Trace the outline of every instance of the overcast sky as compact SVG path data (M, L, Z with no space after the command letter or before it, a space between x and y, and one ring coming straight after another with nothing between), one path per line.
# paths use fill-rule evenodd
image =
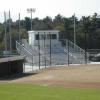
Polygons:
M47 16L51 16L53 18L58 14L60 14L64 16L69 17L73 15L75 12L77 17L84 16L84 15L86 16L91 15L95 12L98 12L96 13L100 14L100 0L1 0L0 3L0 15L1 13L0 21L3 20L3 13L5 10L7 13L10 9L11 13L11 17L14 19L17 19L19 11L21 14L21 18L23 18L27 16L31 16L29 15L31 14L27 13L27 8L36 8L36 12L33 14L33 18L36 17L43 18Z

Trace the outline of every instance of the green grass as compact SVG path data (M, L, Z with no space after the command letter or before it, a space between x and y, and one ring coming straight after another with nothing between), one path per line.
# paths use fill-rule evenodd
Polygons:
M88 89L76 88L72 88L56 87L38 86L34 85L20 84L0 84L0 100L100 100L100 89Z

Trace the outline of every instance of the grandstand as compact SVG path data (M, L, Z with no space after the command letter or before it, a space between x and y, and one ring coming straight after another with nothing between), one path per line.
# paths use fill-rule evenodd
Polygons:
M20 41L16 41L16 46L17 50L20 55L24 55L26 58L26 62L32 64L34 66L44 66L59 65L76 64L84 64L85 62L85 51L81 48L69 40L65 39L61 40L59 40L59 31L57 30L43 30L41 31L28 31L29 40L23 39ZM88 57L89 56L87 52L87 62L89 62Z

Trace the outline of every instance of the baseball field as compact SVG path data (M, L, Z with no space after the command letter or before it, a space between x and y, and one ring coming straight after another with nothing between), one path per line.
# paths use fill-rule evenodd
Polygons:
M100 65L73 65L75 66L70 65L72 66L56 67L52 67L38 71L37 71L32 74L21 77L11 79L1 80L0 81L0 100L100 100Z

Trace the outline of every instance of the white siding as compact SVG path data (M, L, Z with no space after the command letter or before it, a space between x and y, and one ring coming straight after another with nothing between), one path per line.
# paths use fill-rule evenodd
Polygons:
M28 31L29 40L29 44L32 45L38 45L38 39L37 41L35 37L37 37L35 35L39 33L40 37L42 37L40 36L45 34L47 38L48 33L49 34L56 34L57 35L57 39L53 39L51 40L52 44L57 44L58 43L59 35L58 33L60 32L57 30L46 30L48 31L43 30L41 31ZM46 45L50 45L50 39L46 38L46 42L45 43ZM44 43L44 39L40 38L40 45L42 46Z

